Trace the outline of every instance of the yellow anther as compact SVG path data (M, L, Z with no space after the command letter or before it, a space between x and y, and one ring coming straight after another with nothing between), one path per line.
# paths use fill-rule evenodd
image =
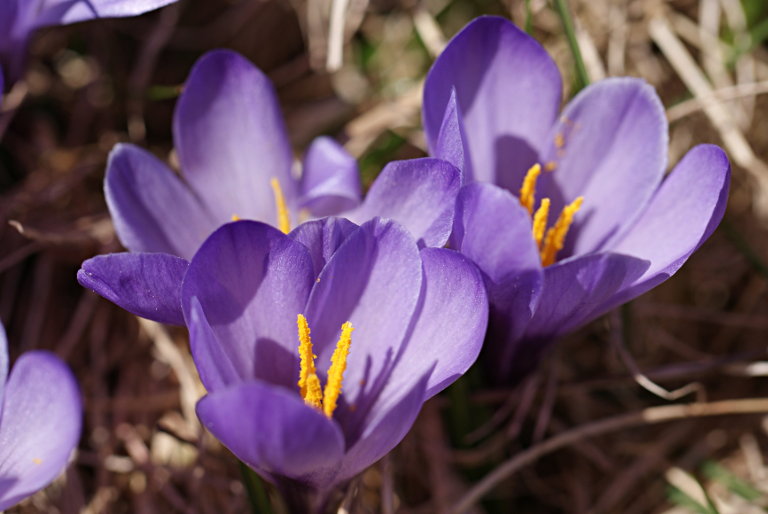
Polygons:
M318 377L314 372L307 377L306 383L307 389L306 394L304 397L304 403L319 410L323 410L323 401L321 385Z
M353 328L350 322L347 322L342 325L340 337L331 359L331 365L328 371L327 381L323 397L323 410L326 416L330 418L335 410L337 405L337 400L341 393L343 377L346 366L351 343L351 336Z
M302 398L307 399L307 381L309 376L314 375L317 379L314 363L314 357L312 344L310 334L310 330L306 319L304 315L298 314L297 318L299 345L300 367L300 375L298 384ZM320 386L318 380L318 390Z
M278 227L282 232L286 234L290 232L290 220L288 211L284 196L279 182L277 178L272 178L270 182L275 200Z
M543 198L539 207L533 217L532 229L535 242L538 249L540 249L542 240L545 232L550 206L550 198Z
M583 197L578 197L570 204L563 209L554 226L548 230L544 241L544 245L540 252L542 264L544 266L548 266L554 263L557 252L563 248L566 236L571 225L575 214L581 208L583 201Z
M236 214L233 214L231 217L231 220L232 222L239 221L242 219Z
M537 179L541 172L541 166L537 163L532 166L527 172L524 178L519 194L519 200L522 206L528 210L529 214L533 214L533 208L535 200L535 191Z

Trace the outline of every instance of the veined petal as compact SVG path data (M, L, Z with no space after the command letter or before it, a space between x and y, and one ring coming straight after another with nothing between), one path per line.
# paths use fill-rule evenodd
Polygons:
M134 252L162 252L190 259L199 246L217 226L210 214L192 193L167 166L147 151L129 144L117 144L110 154L105 181L105 196L117 234L124 246Z
M526 171L537 159L560 106L562 85L560 75L554 62L540 44L505 19L496 17L480 17L470 23L452 39L434 64L427 77L424 91L423 120L429 146L434 155L449 99L454 89L462 116L475 180L496 183L513 190L518 187Z
M313 349L318 356L316 364L321 375L326 370L343 322L350 321L354 329L339 407L333 415L342 423L346 437L350 437L350 426L364 418L368 409L386 383L410 328L422 287L422 263L416 243L406 230L395 222L375 219L366 223L350 235L331 258L316 282L307 305L306 317L312 330ZM348 413L353 420L346 427L344 418Z
M192 299L196 297L216 338L200 339L200 344L224 344L223 350L213 349L206 352L216 355L222 351L227 354L242 381L256 378L295 389L299 370L296 316L304 310L314 278L311 258L305 246L295 241L271 226L258 222L240 221L225 225L212 234L205 242L192 260L182 285L182 303L185 318L189 323L192 319ZM207 354L203 350L196 355Z
M63 471L70 456L80 437L82 410L79 391L75 379L67 366L51 353L40 351L24 353L15 364L10 374L5 393L2 421L0 425L0 476L4 477L0 484L0 509L7 509L47 485Z
M604 253L571 258L554 264L544 269L544 282L536 311L523 336L496 343L507 345L505 362L491 363L499 368L495 374L503 381L516 381L535 367L542 355L551 345L557 337L568 332L593 319L601 313L600 307L606 300L632 283L647 269L649 262L620 254Z
M356 160L340 145L334 140L328 137L320 137L315 139L306 152L300 188L300 196L299 204L310 211L315 216L325 216L334 215L356 207L361 202L361 189L359 172Z
M609 248L608 240L618 236L632 224L645 207L660 183L665 170L668 140L667 125L664 109L654 89L642 80L633 78L610 78L594 84L584 90L569 103L550 135L543 163L555 165L554 171L544 173L539 182L540 195L552 198L551 212L559 213L564 206L580 196L584 198L583 204L569 233L564 250L558 255L563 258Z
M84 261L76 276L80 284L135 315L163 323L184 326L184 321L181 305L181 287L183 278L189 263L183 259L167 254L135 253L117 253L98 256Z
M459 170L446 161L430 158L424 158L392 162L386 165L371 187L361 207L344 215L356 223L362 223L374 217L391 218L407 228L420 245L440 247L446 243L451 231L456 197L460 188L461 178Z
M289 236L307 247L312 258L314 275L318 276L327 262L345 240L359 227L346 219L329 217L323 219L304 222L291 232Z
M226 50L216 50L208 53L198 60L191 72L177 106L174 118L174 136L184 176L219 223L225 223L235 215L243 219L259 220L275 225L277 221L277 210L270 183L274 177L279 182L289 207L293 206L296 198L296 184L291 174L292 156L288 138L273 86L264 74L239 54Z
M98 18L123 17L137 16L146 12L160 8L176 1L175 0L40 0L38 10L36 27L68 24ZM26 0L32 3L36 0Z
M197 404L197 413L204 426L241 460L255 470L272 477L286 477L321 488L333 482L344 450L344 441L338 426L317 410L306 405L297 393L257 381L252 381L208 394Z
M606 309L629 300L658 285L676 272L688 258L711 234L722 219L726 206L730 180L730 165L724 151L715 145L699 145L689 151L663 183L633 227L619 243L612 247L611 251L627 254L650 261L650 265L643 275L609 301Z
M472 261L456 251L439 248L426 248L420 251L424 274L422 293L412 329L382 395L389 396L388 391L397 389L400 382L412 385L416 376L430 363L434 364L427 386L425 400L439 392L465 373L474 362L479 354L485 335L488 319L488 299L481 274Z
M462 184L473 181L473 176L471 168L471 160L462 117L456 98L456 93L454 88L446 106L442 123L435 145L431 152L436 157L448 161L462 172Z
M432 370L428 369L419 376L416 376L410 388L401 391L396 395L385 397L373 412L371 411L364 428L358 439L346 452L335 481L340 482L353 477L391 451L405 436L412 426L425 400L427 393L427 384Z

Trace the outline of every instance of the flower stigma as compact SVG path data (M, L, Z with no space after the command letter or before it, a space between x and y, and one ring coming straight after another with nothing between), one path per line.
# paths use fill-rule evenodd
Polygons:
M547 230L546 229L551 202L550 198L543 198L537 210L534 213L536 183L542 170L541 166L537 163L532 166L526 174L519 192L519 200L521 204L532 216L532 234L541 258L542 265L546 267L554 263L558 252L564 247L565 240L575 215L582 206L584 198L580 196L564 207L554 225Z
M289 233L291 228L289 214L284 195L279 182L277 178L272 178L270 182L275 200L278 228L285 234Z
M299 344L300 370L298 385L300 393L306 404L324 413L327 417L331 418L337 406L338 399L342 392L343 375L346 369L351 343L351 336L353 328L350 322L346 322L342 325L340 337L331 358L331 365L328 371L325 389L322 390L320 380L316 372L315 363L316 356L313 351L308 322L303 314L297 314L297 320Z

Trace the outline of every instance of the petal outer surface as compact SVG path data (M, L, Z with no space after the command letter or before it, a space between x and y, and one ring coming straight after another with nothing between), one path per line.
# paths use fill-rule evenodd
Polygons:
M0 509L6 509L46 486L63 471L72 452L80 437L82 412L79 389L69 368L59 359L49 352L35 351L26 353L19 358L11 372L5 393L2 423L0 423L0 496Z
M357 225L343 218L334 218L330 217L319 220L308 221L300 225L289 234L288 236L301 243L309 250L313 263L314 275L318 276L327 262L345 240L357 229Z
M425 400L427 383L432 372L428 368L421 376L417 376L411 387L396 397L391 397L377 410L372 412L367 424L360 437L347 451L341 464L339 473L336 479L338 483L353 477L391 451L405 436L412 426Z
M301 207L308 209L314 216L325 216L334 215L358 206L361 201L361 188L359 172L356 160L340 145L330 137L319 137L314 140L307 151L305 157L302 178L300 184L300 191L301 197L299 201Z
M454 88L447 104L435 147L432 152L435 157L448 161L462 172L462 184L473 181L473 177L466 134L464 130L463 119L456 98L456 93Z
M382 396L391 396L390 389L397 390L398 382L413 384L413 376L422 372L426 363L435 363L427 384L425 400L441 391L466 372L478 357L484 339L488 320L488 300L482 276L476 266L465 256L455 251L441 248L426 248L421 251L424 275L422 294L415 324L384 391Z
M118 236L125 247L134 252L162 252L190 259L199 246L217 226L208 212L181 180L163 163L147 151L129 144L117 144L110 154L105 181L105 197Z
M375 217L390 218L406 227L421 246L443 246L447 241L451 231L456 197L461 185L461 175L458 169L446 161L430 158L424 158L392 162L386 165L371 187L361 207L345 215L352 221L360 224Z
M274 477L286 477L320 489L328 487L332 484L344 451L344 441L338 426L318 411L304 404L298 393L256 381L251 381L226 389L208 394L197 405L198 416L209 431L215 436L241 460L258 472Z
M674 274L711 234L720 222L725 212L730 181L730 164L723 150L714 145L699 145L689 151L666 179L654 196L645 211L622 241L610 250L649 260L651 265L631 286L613 298L607 308L629 300L656 286Z
M199 59L193 68L177 105L174 117L174 137L181 164L182 173L219 223L226 223L236 214L239 218L262 221L275 225L277 220L276 202L270 184L273 178L278 179L290 210L296 199L296 180L291 176L292 158L288 137L273 86L265 75L241 55L227 50L217 50L208 53Z
M189 263L183 259L168 254L136 253L117 253L98 256L84 261L76 276L80 284L135 315L162 323L183 326L184 321L181 305L181 287L183 278Z
M423 121L430 151L434 154L447 105L454 88L463 120L463 124L468 141L472 172L475 180L496 183L506 187L510 184L520 184L527 169L536 161L560 106L562 86L559 72L554 62L540 44L506 19L495 17L480 17L470 23L452 39L434 64L427 77L424 90Z
M296 319L298 314L303 312L314 278L311 258L306 248L271 226L259 222L239 221L225 225L214 233L202 246L191 262L182 286L182 304L186 321L192 322L192 298L197 298L213 332L234 365L241 380L257 379L295 389L299 371L297 328ZM220 350L216 349L209 352L216 355Z
M343 323L349 320L354 328L339 405L334 415L342 425L348 444L357 437L368 412L387 382L407 337L422 289L422 263L415 241L404 228L394 222L375 219L364 224L346 240L329 261L315 284L307 306L307 319L311 328L318 372L323 379ZM422 363L427 370L433 363ZM418 380L420 373L413 376L412 380Z
M584 196L584 202L569 233L564 250L559 254L560 258L594 252L609 247L608 241L621 235L636 219L643 210L662 180L667 160L668 132L664 109L653 87L638 78L610 78L591 85L576 96L568 105L551 133L543 163L554 163L556 170L544 173L539 182L539 198L547 196L552 199L551 213L559 213L564 206L580 196Z

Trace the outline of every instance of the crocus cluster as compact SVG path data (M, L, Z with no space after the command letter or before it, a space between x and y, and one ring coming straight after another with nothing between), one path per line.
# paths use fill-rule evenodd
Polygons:
M82 410L78 386L69 368L57 356L45 351L30 351L20 357L9 374L9 363L7 341L4 328L0 326L0 511L9 508L46 486L64 469L80 437Z
M474 361L484 340L496 379L514 382L532 368L555 339L670 277L713 231L724 213L730 166L721 149L705 144L690 151L665 180L667 128L662 105L651 87L636 78L609 79L584 89L558 116L562 84L557 68L540 45L505 19L480 17L455 37L429 72L424 93L424 125L432 157L388 164L363 199L355 160L330 138L319 138L309 147L298 174L273 88L265 76L242 57L230 51L210 52L195 64L174 114L174 139L180 165L179 174L139 147L119 144L110 155L104 193L120 240L130 252L95 257L84 262L77 279L84 285L139 316L188 327L193 358L208 393L198 404L198 414L205 426L245 463L283 490L293 512L321 512L335 490L399 443L425 401L462 375Z
M26 58L26 50L30 39L36 30L43 27L69 24L99 18L135 16L171 3L176 0L1 0L0 5L0 73L4 70L11 82L20 77Z

